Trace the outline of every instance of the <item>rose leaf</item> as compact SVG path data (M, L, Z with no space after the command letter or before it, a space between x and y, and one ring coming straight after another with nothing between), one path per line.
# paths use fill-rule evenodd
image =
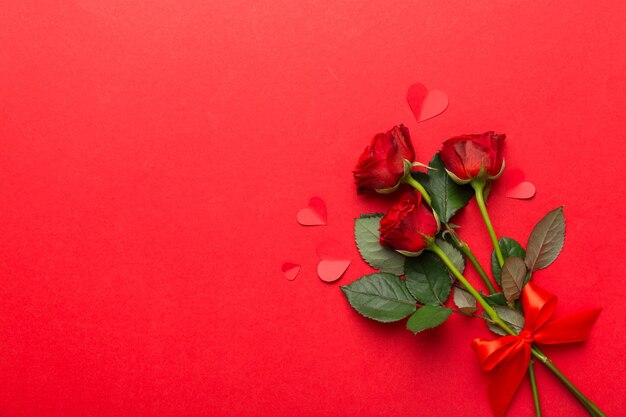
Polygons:
M382 214L374 214L370 215L363 215L359 218L355 219L354 233L357 247L364 261L374 268L384 272L392 273L399 276L404 273L404 269L405 257L391 248L384 247L380 243L380 234L379 230L381 218L385 216Z
M374 273L363 277L347 285L340 287L347 299L349 303L357 312L366 317L381 322L391 322L400 320L408 316L416 310L416 302L407 289L404 281L395 275L387 273Z
M445 303L449 296L452 284L447 270L444 264L431 252L425 252L420 257L406 259L405 271L406 285L413 297L423 304L428 305L439 305Z
M565 229L565 220L563 212L563 206L551 211L542 218L535 226L528 240L527 249L525 259L526 265L530 271L535 271L547 267L557 258L561 251L564 243Z
M420 308L414 313L411 316L407 322L406 327L415 334L424 330L436 327L446 321L448 317L452 314L452 309L446 307L426 305Z

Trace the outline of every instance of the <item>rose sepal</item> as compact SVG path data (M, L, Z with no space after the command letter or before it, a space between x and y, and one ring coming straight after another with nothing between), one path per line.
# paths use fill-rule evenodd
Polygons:
M405 159L403 159L404 167L404 174L396 184L392 187L379 189L375 189L374 191L380 194L389 194L395 192L410 174L411 170L411 165L413 164L409 161Z
M460 185L465 185L471 182L472 180L473 179L468 179L464 180L455 175L454 173L446 168L447 169L445 169L447 173L454 182Z

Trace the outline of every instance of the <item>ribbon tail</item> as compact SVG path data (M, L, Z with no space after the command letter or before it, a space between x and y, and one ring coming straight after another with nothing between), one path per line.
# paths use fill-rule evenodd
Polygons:
M596 309L577 313L558 319L549 321L534 332L533 337L537 343L548 344L554 344L578 342L583 341L587 339L592 327L601 311L600 309Z
M505 336L497 339L488 340L482 339L474 339L472 342L471 347L477 355L483 369L487 371L491 370L507 357L512 354L518 349L519 339L513 336Z
M503 417L527 370L530 359L530 345L527 343L520 343L518 349L495 367L489 374L489 381L488 385L490 405L496 417Z

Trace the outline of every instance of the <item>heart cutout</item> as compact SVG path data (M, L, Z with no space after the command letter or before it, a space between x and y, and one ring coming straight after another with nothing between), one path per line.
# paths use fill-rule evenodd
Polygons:
M338 280L345 272L349 266L352 260L330 260L321 260L318 265L317 270L318 275L320 279L326 282L333 282Z
M506 188L505 196L508 198L517 199L529 199L533 198L536 192L536 187L532 182L526 181L524 173L520 169L512 168L505 171L505 178L503 178Z
M317 269L318 276L325 282L333 282L339 279L345 272L351 263L351 253L346 247L346 246L335 240L327 240L319 243L316 248L317 255L320 259Z
M309 201L308 206L298 211L297 215L297 219L298 223L304 226L319 226L327 224L327 210L326 206L324 202L321 198L317 197L312 197Z
M505 195L509 198L518 199L529 199L533 198L536 192L536 188L534 184L528 181L524 181L506 191Z
M407 93L407 101L417 121L420 122L430 119L442 113L447 109L449 102L447 94L440 90L428 90L422 83L417 83L410 86Z
M291 281L295 280L301 268L301 265L289 262L285 262L282 266L282 271L287 279Z

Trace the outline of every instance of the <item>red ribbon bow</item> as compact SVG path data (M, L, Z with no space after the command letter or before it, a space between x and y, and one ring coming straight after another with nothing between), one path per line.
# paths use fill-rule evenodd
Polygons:
M521 299L525 318L525 324L523 330L516 336L504 336L494 340L475 339L472 343L472 348L477 354L482 367L485 371L489 371L489 400L496 416L503 416L527 369L530 361L532 343L549 344L555 344L577 342L586 340L591 329L601 310L598 309L573 314L563 318L551 320L557 303L557 297L530 282L524 288Z

